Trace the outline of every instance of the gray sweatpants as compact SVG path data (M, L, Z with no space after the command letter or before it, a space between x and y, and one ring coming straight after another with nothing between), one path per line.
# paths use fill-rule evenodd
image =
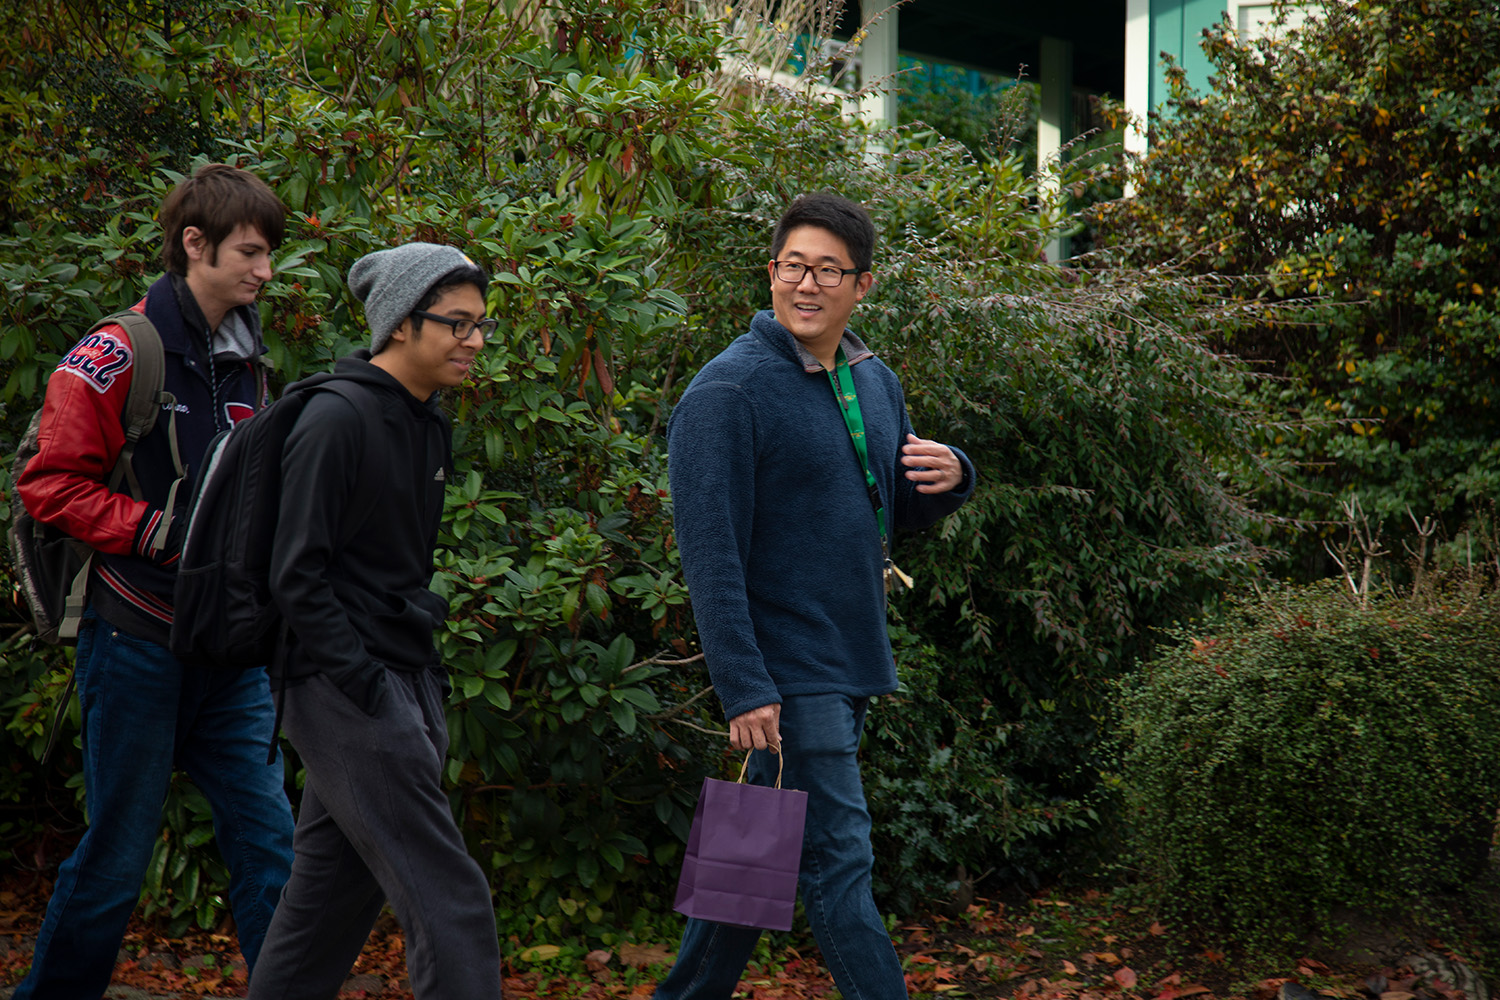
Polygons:
M409 984L418 1000L494 1000L501 995L501 964L491 896L480 867L468 854L441 787L441 773L448 742L440 682L430 671L411 674L389 670L389 695L377 716L369 716L322 674L285 690L284 730L306 766L307 778L294 837L293 867L272 920L249 989L251 1000L333 1000L350 972L387 897L405 934Z

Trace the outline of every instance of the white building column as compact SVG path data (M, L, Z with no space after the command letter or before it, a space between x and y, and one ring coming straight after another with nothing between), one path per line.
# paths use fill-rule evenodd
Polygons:
M1038 125L1037 174L1040 181L1040 194L1044 201L1061 207L1066 196L1058 188L1057 166L1063 153L1063 144L1074 137L1072 117L1073 47L1071 42L1061 39L1045 37L1041 40L1040 61L1040 115ZM1066 239L1053 238L1046 246L1047 260L1056 263L1070 254Z
M862 98L861 111L872 124L894 126L897 122L897 86L899 7L891 5L875 21L864 26L867 35L858 50L861 63L860 83L862 88L875 87ZM862 4L862 9L875 6Z
M1133 122L1124 132L1124 147L1127 153L1144 154L1147 149L1147 133L1154 54L1151 49L1150 0L1126 0L1124 104Z

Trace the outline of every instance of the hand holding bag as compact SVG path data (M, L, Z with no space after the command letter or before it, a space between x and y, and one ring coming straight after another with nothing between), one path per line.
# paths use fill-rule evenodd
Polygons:
M748 751L737 782L706 778L696 808L673 909L688 916L723 923L783 931L791 929L807 807L807 792L781 788L781 758L775 787L744 783L750 757Z

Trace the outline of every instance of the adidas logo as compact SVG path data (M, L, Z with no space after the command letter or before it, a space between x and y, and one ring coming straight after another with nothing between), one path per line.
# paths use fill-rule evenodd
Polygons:
M446 478L445 475L445 471L443 467L439 467L436 472L433 478L433 482L445 482Z

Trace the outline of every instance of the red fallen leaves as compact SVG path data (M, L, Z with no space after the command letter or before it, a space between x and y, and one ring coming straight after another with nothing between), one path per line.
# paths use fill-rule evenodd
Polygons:
M1251 992L1255 1000L1270 1000L1277 995L1282 985L1292 981L1289 977L1266 978L1255 984Z
M965 916L966 922L979 935L991 935L1003 932L1009 923L1004 916L1005 907L1003 903L995 903L992 908L984 907L974 904L968 905Z
M908 957L908 962L912 967L905 975L908 992L942 992L958 988L957 973L954 966L945 964L931 955L919 953Z
M619 958L622 965L637 968L644 968L653 964L664 965L670 963L674 953L659 945L640 945L629 943L623 943L618 948Z
M912 993L981 1000L1214 1000L1212 987L1192 980L1193 972L1177 972L1157 960L1167 929L1159 921L1146 926L1105 903L1076 896L1066 900L1038 900L1018 910L1036 921L1017 926L996 903L972 907L962 916L940 917L898 931L908 988ZM552 963L509 962L503 989L514 1000L649 1000L655 988L655 972L670 964L672 942L595 949L564 974ZM180 998L244 996L246 985L230 935L197 933L182 941L167 941L134 925L126 947L132 959L120 965L116 980L160 996ZM404 935L391 919L382 919L341 996L344 1000L407 1000ZM741 1000L823 1000L833 992L831 977L817 959L782 950L772 966L749 969L737 992ZM1317 961L1304 957L1287 970L1294 978L1266 979L1242 995L1249 1000L1274 1000L1281 984L1313 978L1325 1000L1372 1000ZM48 886L15 892L9 879L0 883L0 939L22 940L36 933ZM1385 1000L1463 1000L1445 984L1418 983L1408 970L1387 970L1366 980L1364 991ZM0 984L14 984L30 958L24 948L4 949L0 940ZM1188 966L1212 983L1221 977L1222 952L1207 948ZM215 955L214 967L196 969L190 956Z
M1181 983L1181 973L1173 973L1155 984L1157 991L1152 1000L1176 1000L1186 997L1210 993L1208 987L1195 983Z

